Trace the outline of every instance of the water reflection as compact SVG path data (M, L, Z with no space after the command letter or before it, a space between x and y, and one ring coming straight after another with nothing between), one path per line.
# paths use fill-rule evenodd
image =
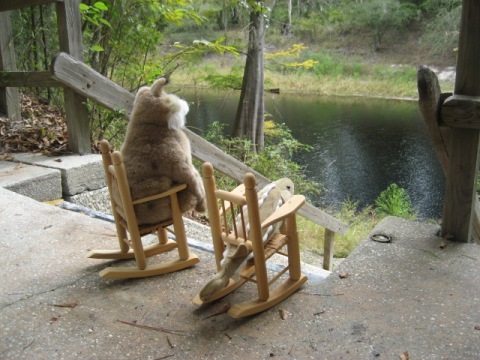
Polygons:
M439 217L442 209L444 182L443 175L433 150L432 144L422 120L416 102L331 98L308 96L268 94L266 102L266 110L273 115L275 121L285 123L292 131L293 136L301 142L314 146L312 151L299 153L295 160L306 166L308 175L325 186L326 192L313 201L320 207L331 206L336 207L347 199L359 202L361 206L372 204L381 192L394 182L399 186L406 189L421 217ZM225 123L229 133L233 123L239 96L239 92L226 92L182 90L178 93L190 102L191 108L187 121L190 128L199 133L214 121Z

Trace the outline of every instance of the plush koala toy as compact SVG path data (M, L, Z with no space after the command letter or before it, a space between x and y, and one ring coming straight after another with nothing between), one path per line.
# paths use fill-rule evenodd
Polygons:
M216 293L224 288L235 274L242 264L253 257L253 254L248 252L248 247L244 244L240 244L239 246L235 246L228 244L224 252L220 270L201 290L199 294L200 299L204 302L208 302ZM258 194L258 203L259 207L260 223L264 221L277 209L293 196L294 192L294 184L289 178L282 178L264 187ZM279 229L281 223L278 223L262 230L262 238L264 245ZM239 230L239 236L244 237L242 230ZM237 228L242 229L239 223ZM248 217L247 212L245 212L245 217Z
M166 78L160 78L150 87L141 87L136 95L124 142L121 149L133 200L157 194L167 190L176 185L186 183L187 187L178 194L181 211L184 213L194 209L199 212L205 212L205 194L201 177L192 164L190 141L182 130L185 124L185 117L189 110L188 103L173 94L168 94L162 90L167 82ZM169 197L155 201L134 205L139 225L152 224L171 218L170 202Z

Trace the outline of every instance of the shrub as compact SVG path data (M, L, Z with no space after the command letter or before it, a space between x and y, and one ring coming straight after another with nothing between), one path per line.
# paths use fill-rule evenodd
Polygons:
M405 189L399 187L393 182L387 189L383 191L375 201L375 210L378 216L382 217L391 216L396 216L412 220L416 218L416 212L413 208L408 194Z
M274 180L284 177L290 178L295 183L295 192L303 194L308 198L321 192L321 185L307 178L305 174L304 168L292 160L293 155L300 150L307 151L311 148L294 139L289 129L283 124L279 124L270 120L265 122L265 148L263 152L257 154L252 151L253 145L248 139L233 137L228 137L224 135L224 125L216 122L209 125L204 135L204 139L214 144L225 152L267 177ZM236 182L225 176L219 176L217 182L220 188L230 189L236 186Z

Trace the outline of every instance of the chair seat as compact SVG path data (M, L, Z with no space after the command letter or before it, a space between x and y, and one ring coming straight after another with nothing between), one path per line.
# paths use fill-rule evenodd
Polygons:
M169 219L157 224L149 224L139 225L138 227L140 235L140 236L144 236L155 232L160 228L164 228L173 224L173 219ZM126 229L128 230L128 227L127 222L124 218L120 217L119 216L119 221L122 226Z

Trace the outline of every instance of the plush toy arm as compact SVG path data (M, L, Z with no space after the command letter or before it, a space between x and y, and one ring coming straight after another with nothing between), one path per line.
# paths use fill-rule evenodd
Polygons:
M187 189L185 191L191 193L195 198L195 210L199 212L204 212L206 209L206 198L202 180L199 173L192 165L187 162L185 162L174 168L175 170L173 176L174 182L179 183L184 183L187 185Z

